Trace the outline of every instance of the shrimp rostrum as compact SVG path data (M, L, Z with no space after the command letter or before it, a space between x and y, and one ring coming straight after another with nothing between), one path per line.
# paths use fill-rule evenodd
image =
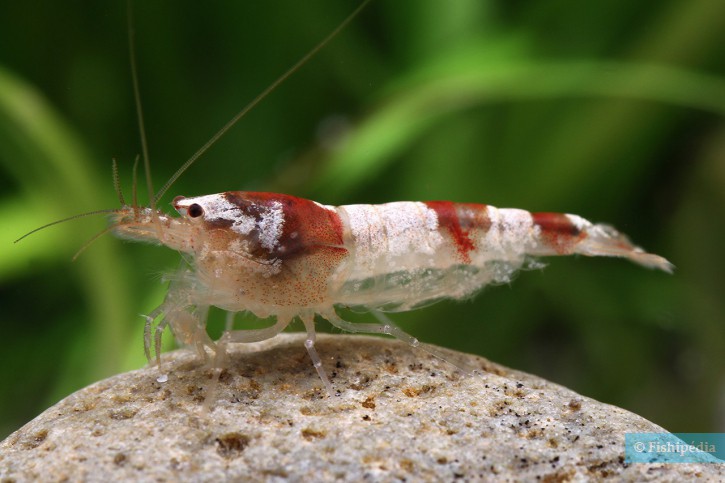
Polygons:
M611 226L592 223L576 215L552 213L532 213L517 209L501 209L481 204L462 204L445 201L329 206L288 195L256 192L227 192L190 198L178 197L172 203L180 217L171 217L155 209L123 207L114 214L113 229L120 237L159 243L186 254L189 267L173 277L166 301L147 318L145 349L150 358L152 323L160 318L152 339L158 364L162 330L168 325L180 341L194 347L204 359L211 353L219 361L224 359L227 344L260 341L277 335L296 317L303 321L307 334L305 346L327 390L332 390L314 346L315 336L314 321L316 314L345 331L388 333L415 345L417 341L382 317L380 323L357 324L344 321L335 310L341 307L361 308L375 312L405 311L442 299L466 299L488 284L507 283L515 272L537 256L574 255L624 257L638 264L671 272L673 267L664 257L644 252ZM248 311L261 318L273 317L275 322L265 329L233 330L230 323L220 340L214 342L206 333L206 313L211 305L232 313Z

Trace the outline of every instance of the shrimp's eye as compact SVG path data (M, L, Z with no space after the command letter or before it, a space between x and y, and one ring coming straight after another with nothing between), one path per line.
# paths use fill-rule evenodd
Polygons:
M197 218L203 214L203 208L198 204L195 203L190 205L187 212L189 217L193 218Z

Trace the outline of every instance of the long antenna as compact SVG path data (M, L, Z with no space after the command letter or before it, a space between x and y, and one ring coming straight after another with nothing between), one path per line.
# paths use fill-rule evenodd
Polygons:
M329 42L355 18L358 14L371 0L364 0L353 12L326 37L295 64L277 79L258 95L245 107L229 121L198 150L175 172L161 189L156 194L151 207L154 208L154 203L158 203L159 201L166 192L189 167L225 134L243 117L262 100L267 96L289 77L293 74ZM150 178L147 173L147 179L150 180Z
M129 44L129 50L134 97L141 143L143 162L149 200L149 206L152 218L160 239L162 235L162 231L156 210L156 203L151 176L150 161L141 101L137 70L137 65L135 49L135 31L133 25L133 15L132 0L127 0L127 7L128 36ZM134 208L136 202L134 194ZM134 181L134 192L135 194L135 179Z
M39 227L34 229L15 240L13 243L17 243L32 234L49 227L55 225L79 218L100 214L117 213L120 211L117 209L103 209L101 210L97 210L85 213L78 214L58 220L51 222Z
M245 115L262 100L293 74L350 23L371 0L365 0L334 30L295 64L254 99L226 124L190 158L180 167L155 196L153 192L149 156L138 83L135 49L133 22L132 0L127 0L127 11L131 68L133 87L141 141L147 189L149 196L149 206L154 223L161 239L163 228L159 220L156 206L159 200L172 185L188 168ZM100 214L119 213L120 209L103 209L75 215L48 223L29 232L14 241L15 244L30 235L51 226L79 218ZM137 180L136 176L138 161L137 157L133 169L132 210L135 215L138 209L137 198ZM114 186L122 206L126 203L121 192L117 166L113 159L113 172ZM74 259L96 239L110 230L109 228L96 235L79 250Z

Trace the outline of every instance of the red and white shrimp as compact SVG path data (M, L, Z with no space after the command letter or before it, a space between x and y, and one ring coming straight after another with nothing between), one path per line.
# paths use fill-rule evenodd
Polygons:
M146 353L151 349L151 323L161 316L155 335L157 362L162 331L168 325L180 340L196 347L202 357L207 357L207 348L223 359L227 344L260 341L277 335L296 317L302 320L307 331L306 348L327 390L333 391L314 346L315 336L314 319L317 314L345 331L388 333L416 345L418 341L386 321L379 324L355 324L340 319L335 307L356 307L376 311L406 311L443 298L462 300L489 284L507 282L531 257L574 254L622 257L645 266L671 272L673 267L667 260L636 247L626 237L608 225L594 224L576 215L552 213L532 213L517 209L500 209L481 204L467 204L444 201L330 206L284 194L253 192L227 192L190 198L178 197L172 202L181 217L171 217L156 210L124 208L114 214L113 229L120 237L159 243L186 254L191 262L188 269L175 276L165 302L147 318ZM274 317L276 322L268 328L256 330L227 330L218 342L211 341L205 330L206 312L211 305L233 313L247 310L260 318Z
M307 331L306 348L328 392L334 392L315 349L315 317L319 315L338 328L352 332L385 333L417 346L418 342L382 315L383 311L406 311L444 298L460 300L470 296L488 284L509 282L516 271L537 256L577 254L620 257L671 273L673 266L660 256L644 252L610 226L592 223L576 215L528 212L516 209L500 209L480 204L462 204L445 201L330 206L284 194L252 192L227 192L190 198L178 197L172 202L180 217L171 217L155 207L177 178L256 104L327 43L371 0L365 0L328 36L240 112L190 158L155 195L152 187L135 70L133 75L150 207L138 207L135 194L131 207L123 200L114 163L114 180L122 208L82 214L45 225L20 238L57 223L97 213L111 213L113 231L122 238L159 243L185 254L189 267L169 277L171 284L164 302L145 319L145 355L160 366L161 335L168 326L180 341L195 348L204 360L213 354L215 368L223 365L227 344L260 341L276 336L295 318L301 319ZM227 329L219 341L212 340L206 332L207 311L213 306L229 312ZM252 330L232 330L233 314L246 310L262 318L275 317L273 326ZM377 315L381 323L348 323L337 314L336 307L364 308Z

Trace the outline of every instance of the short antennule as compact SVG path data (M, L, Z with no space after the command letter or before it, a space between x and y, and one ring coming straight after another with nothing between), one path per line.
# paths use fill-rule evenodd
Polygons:
M109 226L100 232L96 234L83 244L74 255L72 258L72 261L76 261L81 254L92 244L98 239L102 236L111 231L115 226Z
M122 191L120 183L118 168L117 162L115 158L112 158L112 172L114 189L120 202L121 206L126 206L126 204Z
M116 159L112 158L112 173L114 189L121 205L121 208L104 209L87 212L74 215L48 223L32 230L13 241L16 243L37 232L52 226L80 218L101 214L118 214L129 210L122 192L118 167ZM139 212L139 207L136 202L136 183L135 179L136 167L139 158L134 165L133 207L132 212L135 218ZM96 235L79 250L73 258L74 261L81 252L85 250L94 240L111 230L114 227L110 227Z
M132 208L136 214L138 206L137 185L137 171L139 159L139 156L137 155L134 162L132 170Z

